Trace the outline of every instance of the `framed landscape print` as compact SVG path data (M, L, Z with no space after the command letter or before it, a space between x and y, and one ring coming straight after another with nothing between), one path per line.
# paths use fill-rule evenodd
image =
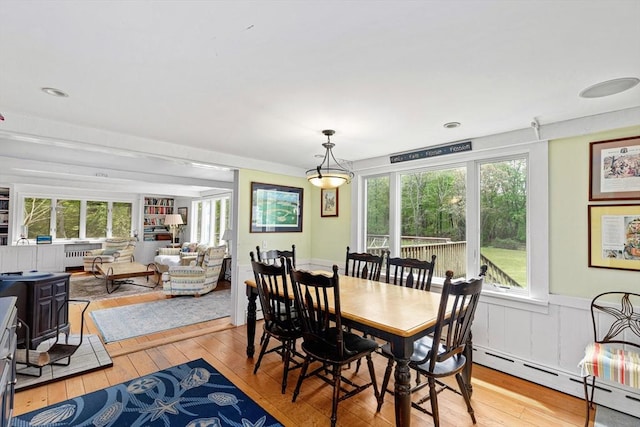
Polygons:
M257 233L280 232L302 232L303 189L301 188L262 183L251 182L251 199L250 232Z
M596 267L640 271L640 205L588 205L589 237L589 267Z
M640 136L595 142L590 142L590 186L589 201L613 200L640 200Z
M333 189L321 189L321 217L338 217L338 188Z

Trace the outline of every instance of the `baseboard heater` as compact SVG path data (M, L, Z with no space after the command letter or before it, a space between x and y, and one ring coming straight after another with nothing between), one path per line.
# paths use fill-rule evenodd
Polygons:
M99 243L78 243L76 244L65 244L64 249L65 256L64 265L65 269L76 267L83 267L83 258L87 251L95 249L99 249L103 246Z

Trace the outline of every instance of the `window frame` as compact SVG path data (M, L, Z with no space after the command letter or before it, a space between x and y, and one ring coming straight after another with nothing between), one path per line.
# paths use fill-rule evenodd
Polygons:
M19 228L20 230L24 217L25 199L30 198L51 200L49 232L52 237L52 242L66 242L76 240L104 241L105 239L113 237L112 235L113 225L112 227L113 216L112 212L114 203L131 204L131 217L130 232L132 237L137 229L136 224L138 219L135 214L138 204L136 200L123 198L98 197L92 196L59 194L55 196L24 192L17 195L19 205L16 214L18 221L14 222L18 228L16 235L20 235ZM57 236L57 216L56 207L58 200L71 200L80 202L80 209L79 236L76 238L62 238ZM86 237L86 226L87 202L103 202L107 203L107 230L106 237Z
M506 292L485 287L483 293L489 302L511 300L516 307L522 302L529 306L540 306L535 311L545 310L549 300L549 216L548 209L549 201L548 178L548 140L532 142L512 145L496 144L490 147L483 147L479 144L474 144L480 147L468 152L398 163L370 167L365 171L357 171L352 198L353 214L351 244L359 250L363 250L366 244L366 203L365 180L383 175L389 175L390 203L390 249L396 254L398 248L394 247L400 228L400 175L416 171L437 170L458 167L467 168L466 197L467 274L474 271L479 271L480 263L480 196L480 164L525 157L527 158L527 277L528 287L527 292L518 291ZM436 288L442 283L443 278L434 278L433 283Z

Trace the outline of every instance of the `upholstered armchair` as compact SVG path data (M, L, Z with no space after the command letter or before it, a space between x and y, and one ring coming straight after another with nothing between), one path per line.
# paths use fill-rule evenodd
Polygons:
M219 278L223 262L226 252L226 245L215 247L209 247L204 253L201 265L196 265L197 261L192 261L192 265L188 266L170 266L168 272L162 273L163 291L167 296L182 295L191 295L198 296L206 294L216 288Z
M161 274L168 271L171 266L189 266L194 261L196 261L196 265L201 265L204 258L204 253L210 246L196 243L184 243L180 248L160 248L157 250L157 254L154 258L154 262L156 266L157 271ZM198 256L200 256L198 263Z
M134 258L134 251L136 242L135 238L108 238L103 244L103 248L87 251L83 257L84 271L96 272L94 269L94 264L104 264L118 262L133 262Z

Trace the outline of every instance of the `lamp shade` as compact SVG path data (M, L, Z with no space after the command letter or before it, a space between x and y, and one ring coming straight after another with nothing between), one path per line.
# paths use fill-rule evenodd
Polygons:
M222 240L227 241L228 241L232 240L232 236L233 232L231 229L226 229L223 234L222 239Z
M166 214L164 221L164 225L180 225L184 224L182 218L183 217L179 214L168 214L167 216Z
M336 188L345 183L349 183L354 176L354 173L342 166L336 159L333 154L332 150L335 145L330 140L330 136L336 133L334 130L324 130L323 134L327 136L327 142L322 144L325 149L325 154L322 163L315 168L307 171L306 174L308 181L313 185L325 189Z

